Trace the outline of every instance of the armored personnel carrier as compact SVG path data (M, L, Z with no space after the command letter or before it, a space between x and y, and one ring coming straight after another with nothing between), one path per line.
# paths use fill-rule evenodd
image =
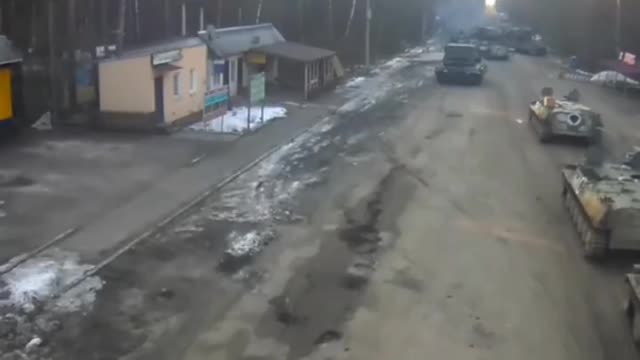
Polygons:
M563 199L580 239L585 257L595 259L604 257L609 249L620 250L640 250L640 152L636 151L628 154L625 162L619 164L603 162L586 163L581 165L568 165L562 170L563 180Z
M582 138L586 140L590 143L596 143L600 141L603 124L600 115L588 107L579 103L580 93L575 89L561 100L553 97L553 88L544 88L542 92L542 98L531 102L529 108L529 122L537 134L539 140L544 143L550 141L552 138L561 136Z

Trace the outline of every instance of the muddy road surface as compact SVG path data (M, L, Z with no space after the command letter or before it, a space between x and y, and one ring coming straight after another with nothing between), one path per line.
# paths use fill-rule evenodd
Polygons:
M43 339L25 355L35 359L273 360L288 359L489 359L628 360L637 358L621 308L624 292L622 275L634 258L625 256L597 266L584 261L560 197L560 166L581 159L586 149L574 144L540 145L526 123L526 105L541 89L551 66L541 60L517 56L510 62L492 63L483 87L437 86L428 65L394 60L343 90L355 92L352 101L188 214L175 221L169 228L140 244L98 273L102 282L89 309L49 316L30 332ZM640 125L617 119L606 141L614 143L623 132L630 143ZM595 96L605 119L620 106L597 95L597 91L585 88L584 102ZM14 327L0 327L14 337L22 335L14 318ZM575 86L547 78L559 88ZM15 317L21 321L37 321L26 315Z

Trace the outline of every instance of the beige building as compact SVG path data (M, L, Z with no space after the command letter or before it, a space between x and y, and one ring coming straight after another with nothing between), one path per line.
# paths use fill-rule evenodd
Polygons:
M206 45L198 38L185 38L139 49L127 51L116 57L102 60L99 64L99 77L100 125L112 128L139 129L166 129L181 123L195 122L202 118L204 95L207 89L207 64L208 54Z

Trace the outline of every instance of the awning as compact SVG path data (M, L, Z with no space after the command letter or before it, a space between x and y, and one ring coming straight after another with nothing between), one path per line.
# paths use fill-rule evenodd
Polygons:
M17 49L13 47L12 43L3 35L0 35L0 65L10 64L20 62L22 61L22 55Z
M335 55L335 52L327 49L319 48L303 44L287 41L261 47L254 50L257 52L261 52L273 56L290 60L302 62L310 62L331 57Z
M153 67L153 69L154 73L158 75L162 75L173 71L181 69L181 67L176 65L170 64L161 64Z

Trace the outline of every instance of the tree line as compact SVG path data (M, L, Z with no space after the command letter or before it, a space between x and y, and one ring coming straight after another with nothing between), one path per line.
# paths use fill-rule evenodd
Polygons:
M63 51L72 48L90 49L99 44L121 42L125 49L182 35L184 29L188 35L195 35L200 28L202 22L220 27L247 25L265 22L274 23L287 39L335 49L342 53L351 61L361 60L366 14L366 0L46 0L0 0L0 33L8 35L18 46L31 52L48 54L51 40L55 41L56 51ZM372 11L372 48L375 53L385 53L398 50L404 43L418 41L432 23L434 0L370 0ZM49 5L53 6L53 17L56 23L53 27L48 26ZM186 27L183 23L183 5L185 9ZM55 32L53 40L49 37L51 29Z
M562 53L568 55L576 55L593 67L597 67L600 60L615 57L618 51L627 51L640 55L640 23L636 20L640 12L640 1L634 0L498 0L501 7L510 14L515 21L531 25L542 34L553 47Z

